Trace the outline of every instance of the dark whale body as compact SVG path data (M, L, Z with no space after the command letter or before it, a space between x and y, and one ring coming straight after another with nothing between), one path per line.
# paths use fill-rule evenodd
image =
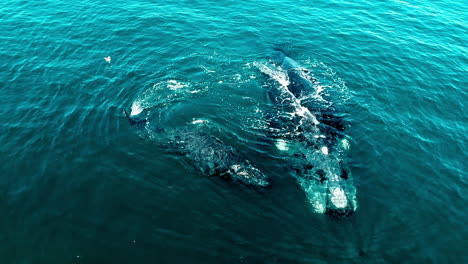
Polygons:
M273 68L260 66L260 70L279 82L268 86L269 97L277 107L273 112L270 124L271 130L288 131L275 138L292 145L295 147L282 146L283 150L288 149L291 155L290 164L299 183L306 193L308 199L316 211L336 216L344 216L352 214L357 207L355 194L356 190L352 180L350 171L346 164L345 154L349 145L347 138L344 133L346 126L341 112L336 107L330 98L323 98L326 96L313 96L318 94L316 86L318 82L307 69L303 68L295 61L289 57L282 50L276 50L272 58ZM291 113L298 113L291 119Z
M174 132L173 135L174 139L170 144L172 148L185 155L195 168L198 168L204 175L215 176L219 176L225 179L231 179L248 185L266 187L269 183L268 177L255 167L237 151L232 147L223 143L219 138L201 131L195 131L192 129L181 129Z
M164 132L158 131L158 133L165 133L167 137L165 146L169 151L184 155L189 163L204 175L209 176L218 176L224 179L236 181L251 186L266 187L270 184L268 177L255 167L237 151L232 147L225 144L218 138L205 132L199 130L193 125L187 125L189 126L175 129L166 129ZM132 126L143 132L149 119L135 116L131 116L124 110L126 116Z

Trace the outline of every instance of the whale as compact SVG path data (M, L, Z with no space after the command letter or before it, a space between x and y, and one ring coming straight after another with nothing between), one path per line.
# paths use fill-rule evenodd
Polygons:
M269 122L269 134L278 150L287 153L287 165L306 195L315 212L336 216L347 216L352 214L357 210L356 191L351 172L347 164L347 153L350 145L349 137L345 134L346 124L342 110L334 103L332 98L321 93L319 89L319 80L315 78L311 71L303 67L281 50L275 50L269 61L264 64L257 64L258 69L268 77L267 92L272 108L268 116Z
M192 124L183 127L158 129L156 133L164 133L165 138L164 143L164 147L167 151L183 155L189 164L203 175L213 177L218 177L224 180L238 182L245 185L262 188L268 187L270 183L269 177L257 168L246 158L233 147L224 143L221 139L204 131ZM147 124L150 122L150 118L143 112L137 115L131 115L125 110L123 110L126 117L132 127L143 133L149 133Z

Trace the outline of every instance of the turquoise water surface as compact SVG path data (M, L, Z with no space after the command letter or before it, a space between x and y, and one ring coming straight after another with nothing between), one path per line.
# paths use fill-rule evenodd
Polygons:
M466 1L338 1L273 1L151 1L145 0L19 1L5 0L0 5L0 119L0 263L468 263L468 227L468 150L468 58L468 13ZM337 219L315 212L291 172L288 159L264 139L268 137L266 117L271 106L265 95L268 78L259 68L269 62L273 49L281 49L314 74L326 90L333 90L337 103L342 104L348 126L346 132L350 139L349 163L356 187L357 211L349 217ZM142 137L128 123L122 110L137 112L155 105L153 125L168 126L193 126L196 130L201 123L214 135L235 148L271 178L271 187L261 190L203 175L189 165L182 156L167 150L159 143L157 130L148 137Z

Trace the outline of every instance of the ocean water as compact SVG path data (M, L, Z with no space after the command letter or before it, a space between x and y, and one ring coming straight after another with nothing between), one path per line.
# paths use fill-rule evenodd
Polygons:
M0 5L0 157L0 263L468 263L468 208L468 128L467 110L468 94L468 14L466 1L392 1L272 1L147 1L143 0L21 1L5 0ZM349 125L346 132L350 139L349 162L357 192L358 210L348 218L336 219L313 211L297 181L292 176L287 160L265 142L266 114L271 105L265 100L266 78L257 65L267 64L274 48L280 48L315 75L326 89L337 91L336 101L342 103ZM137 113L149 107L169 126L205 125L215 135L234 147L271 178L271 187L263 191L200 174L179 155L167 152L151 137L142 138L126 120L123 109ZM110 64L102 58L111 56Z

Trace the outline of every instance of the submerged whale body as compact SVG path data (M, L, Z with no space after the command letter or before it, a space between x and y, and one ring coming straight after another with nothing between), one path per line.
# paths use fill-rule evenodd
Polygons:
M312 206L316 212L339 216L351 215L357 209L356 192L350 172L347 166L345 157L349 146L349 142L344 132L346 126L341 113L336 109L335 104L324 95L316 88L319 81L312 75L310 71L302 67L295 61L289 57L281 50L276 50L272 59L272 65L259 65L259 69L273 80L268 87L269 97L276 107L271 113L269 123L272 137L276 139L277 148L290 154L289 160L294 174Z
M173 148L184 154L191 162L198 169L205 175L215 176L219 176L225 179L231 179L249 185L265 187L269 184L268 177L255 167L237 151L232 147L225 144L218 138L204 132L196 131L189 129L182 129L174 133L174 139L171 144Z
M233 180L251 186L266 187L270 184L268 177L250 163L250 162L231 146L225 144L218 138L205 132L200 131L192 125L192 126L175 129L169 129L161 133L167 133L166 147L172 151L184 155L189 163L204 175L209 176L217 176L227 180ZM145 130L148 119L137 116L131 116L124 110L126 116L130 124L134 127L140 130Z

